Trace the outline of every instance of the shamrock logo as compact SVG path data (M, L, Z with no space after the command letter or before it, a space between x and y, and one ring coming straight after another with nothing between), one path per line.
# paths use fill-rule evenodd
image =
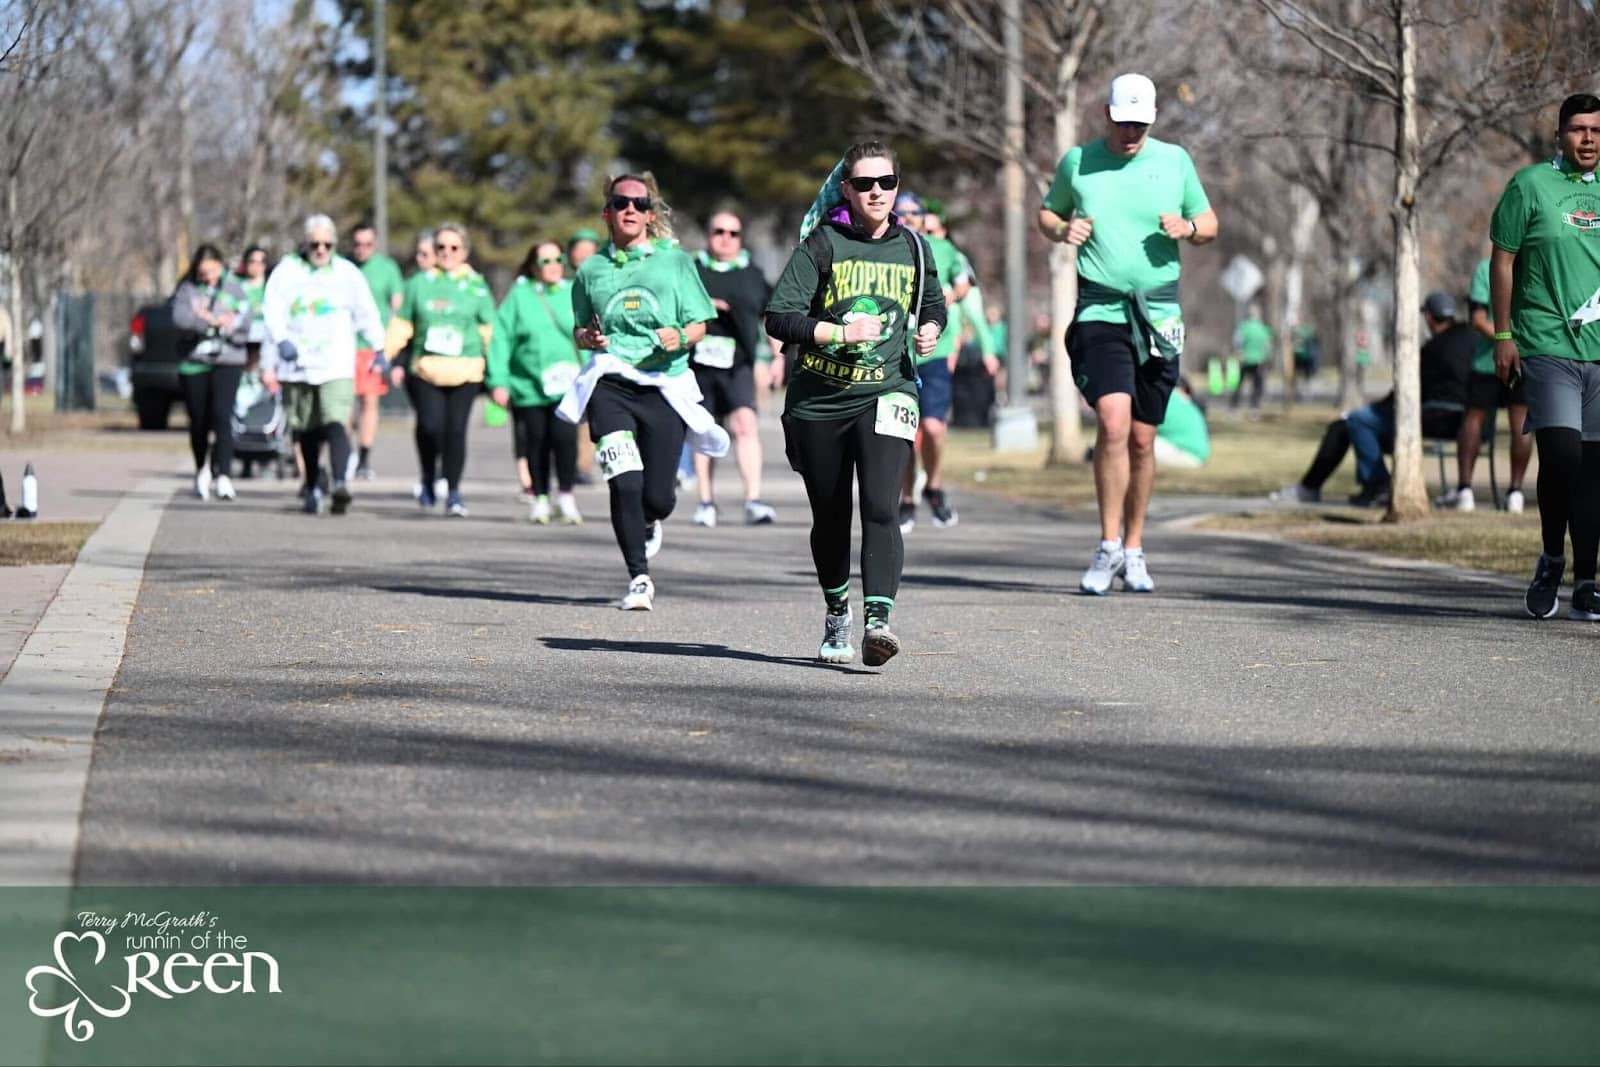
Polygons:
M113 986L124 997L121 1007L108 1008L97 1003L80 985L64 957L63 945L69 940L92 942L95 948L94 964L98 965L104 957L106 945L103 938L97 931L79 934L59 932L54 941L54 955L57 966L40 965L29 970L25 977L25 983L30 992L29 1007L32 1012L41 1017L65 1016L63 1023L66 1033L75 1042L86 1042L95 1032L94 1022L76 1017L80 1001L85 1002L96 1012L105 1018L122 1018L131 1008L131 996L125 989ZM64 1005L57 1007L42 1007L39 1001L41 992L35 983L38 978L46 975L54 978L71 988L77 995Z

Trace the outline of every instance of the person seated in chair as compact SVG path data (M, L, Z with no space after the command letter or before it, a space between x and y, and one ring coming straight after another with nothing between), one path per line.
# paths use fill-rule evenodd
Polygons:
M1272 499L1294 502L1320 502L1322 487L1353 447L1355 453L1360 491L1348 499L1355 506L1387 506L1390 478L1382 456L1393 449L1395 428L1394 395L1392 391L1382 399L1348 412L1329 424L1313 461L1300 481L1272 494ZM1456 301L1447 291L1433 291L1425 300L1421 310L1430 336L1420 351L1420 383L1423 436L1455 438L1463 415L1476 340L1472 327L1458 321Z

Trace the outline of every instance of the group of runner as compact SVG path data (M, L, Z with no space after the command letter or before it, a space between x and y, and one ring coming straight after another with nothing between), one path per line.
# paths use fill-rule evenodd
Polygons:
M651 174L622 174L607 184L602 233L571 242L537 241L498 308L481 276L469 267L466 229L444 223L417 252L419 270L402 284L370 254L359 267L334 255L333 223L321 215L307 221L304 249L279 265L264 284L264 318L307 472L306 511L320 508L317 453L327 443L336 475L345 472L346 436L359 373L406 388L415 409L419 504L461 516L467 417L480 390L511 409L535 522L581 522L573 495L579 423L587 423L628 581L621 607L649 611L657 593L649 568L675 504L681 449L695 452L700 495L696 521L716 524L711 464L733 447L744 486L746 522L770 522L774 512L761 499L754 380L785 372L775 348L792 346L783 421L787 460L803 481L811 513L810 546L825 613L819 659L838 664L855 658L850 562L854 496L861 507L862 662L881 666L901 649L890 622L917 503L916 451L926 476L920 494L936 527L957 523L941 475L959 315L981 330L970 265L923 202L902 188L894 153L884 142L855 143L825 179L777 284L770 291L743 251L741 219L725 211L711 218L709 249L693 258L672 239L671 214ZM1138 73L1113 80L1101 137L1065 154L1038 217L1045 237L1078 247L1078 305L1066 341L1076 384L1098 418L1094 468L1101 536L1078 586L1086 594L1154 591L1142 536L1153 481L1155 438L1176 382L1185 336L1179 293L1180 245L1214 241L1219 227L1188 152L1148 135L1156 116L1154 84ZM1529 428L1537 437L1546 546L1527 600L1530 614L1553 615L1568 530L1576 553L1573 615L1600 619L1594 583L1600 488L1600 350L1578 334L1600 311L1600 252L1567 230L1600 208L1593 182L1600 151L1600 99L1581 95L1561 109L1562 157L1515 176L1495 216L1492 279L1497 371L1525 379ZM332 511L349 507L348 480L334 477ZM356 339L382 336L381 348L358 350ZM217 289L210 265L192 281ZM365 450L350 469L367 470ZM223 285L219 301L240 299Z

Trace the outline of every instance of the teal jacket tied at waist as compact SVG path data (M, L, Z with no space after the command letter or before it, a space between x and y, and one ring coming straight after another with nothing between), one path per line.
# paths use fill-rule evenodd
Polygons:
M1168 361L1180 355L1179 350L1153 327L1150 317L1149 304L1153 302L1178 304L1179 300L1179 283L1175 281L1144 291L1123 292L1084 278L1080 275L1078 279L1077 309L1100 304L1121 304L1127 317L1141 364L1155 354Z

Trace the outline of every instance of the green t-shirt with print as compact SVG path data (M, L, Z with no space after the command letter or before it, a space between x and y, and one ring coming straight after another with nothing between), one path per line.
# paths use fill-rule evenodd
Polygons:
M1179 242L1162 232L1159 217L1173 212L1189 219L1211 208L1190 156L1182 147L1150 137L1132 159L1114 155L1102 139L1070 149L1062 159L1042 205L1064 219L1078 216L1092 219L1092 232L1078 253L1079 276L1122 293L1150 290L1177 282L1180 274ZM1127 323L1127 316L1120 302L1082 306L1076 321ZM1161 331L1182 317L1177 303L1150 301L1151 322Z
M1240 322L1236 329L1234 337L1234 348L1240 355L1242 363L1246 366L1258 366L1266 362L1270 354L1272 341L1271 329L1259 318L1251 317Z
M896 392L914 397L918 396L907 328L907 311L915 299L917 271L912 249L901 226L890 226L879 239L828 221L821 226L832 246L832 269L827 291L819 296L820 272L806 241L798 246L783 271L767 309L769 314L803 313L842 327L862 316L877 316L883 327L878 341L833 345L804 344L790 374L784 413L803 420L827 420L853 417L875 404L879 396ZM930 274L922 309L944 304L938 280Z
M955 244L946 237L925 236L926 243L931 247L935 264L941 284L946 288L953 287L963 272L964 257ZM958 343L962 320L953 307L933 353L917 359L918 366L932 361L947 359Z
M607 352L642 371L679 375L688 369L690 352L687 345L670 352L662 348L656 330L663 327L683 328L695 322L710 322L718 316L691 257L670 240L653 240L623 251L609 243L581 264L573 286L572 305L575 323L587 327L597 315L608 342Z
M405 283L402 304L396 316L412 324L414 331L408 350L409 354L481 358L486 355L479 326L493 324L496 316L494 301L486 281L470 267L464 266L451 274L437 268L418 272Z
M1495 247L1515 254L1511 307L1511 332L1522 356L1544 355L1586 362L1600 361L1600 259L1600 181L1573 171L1563 156L1552 161L1524 167L1511 177L1493 213L1489 234Z
M572 305L573 282L563 279L553 285L519 276L500 306L488 356L486 384L489 388L507 387L513 407L546 406L561 401L581 367L582 359L574 341L575 320Z
M387 325L394 313L391 299L396 295L402 294L405 283L396 261L387 255L376 253L358 266L368 285L379 311L382 322Z
M1492 313L1490 278L1490 260L1486 258L1480 261L1474 271L1469 290L1469 303L1478 304L1487 309L1492 322ZM1472 366L1473 374L1492 374L1496 372L1494 357L1494 342L1491 338L1479 333Z

